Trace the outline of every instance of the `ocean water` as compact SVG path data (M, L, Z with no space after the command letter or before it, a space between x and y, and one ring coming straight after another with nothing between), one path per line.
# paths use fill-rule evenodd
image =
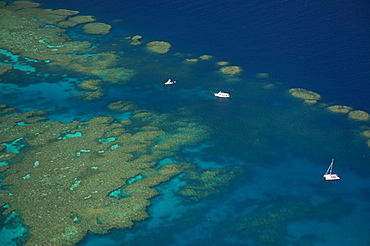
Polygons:
M334 3L325 3L321 1L250 1L224 0L172 1L168 0L150 1L97 0L87 1L59 1L39 0L43 8L79 10L82 15L93 15L100 21L114 26L109 34L97 37L83 34L78 27L67 32L74 40L88 40L102 47L126 54L129 60L123 62L139 72L127 85L105 85L105 98L93 102L71 99L70 95L81 94L75 84L87 79L67 70L56 74L37 73L37 62L18 56L2 48L0 64L12 64L18 71L2 75L0 85L0 104L6 104L24 112L32 110L47 110L49 119L69 123L75 120L86 121L97 116L111 116L121 120L129 119L129 114L114 114L105 108L109 103L123 100L134 102L141 108L180 117L185 113L210 129L211 136L194 146L188 146L177 152L177 157L195 165L202 170L239 167L243 170L214 194L198 201L190 201L177 193L186 182L178 176L158 186L159 195L151 199L152 205L148 207L149 219L135 223L133 228L120 230L116 229L105 235L88 234L77 246L157 245L161 246L190 245L256 245L323 246L370 245L370 206L370 149L360 132L370 128L370 121L350 121L346 115L330 113L323 105L343 105L370 112L369 90L370 72L370 3L365 1L342 1ZM144 41L166 41L172 44L170 53L150 59L141 46L127 48L118 41L127 34L143 36ZM11 228L3 225L13 219L4 217L0 234L2 245L16 245L12 240L25 232L20 222ZM319 93L323 98L315 105L304 104L302 100L291 97L287 92L291 88L303 88ZM244 69L236 81L219 75L215 61L227 61ZM325 182L321 178L333 157L341 181ZM187 54L185 58L195 58L204 55L212 55L214 59L186 65L176 53ZM231 99L214 98L213 93L220 90L231 92ZM170 77L178 82L169 88L162 85ZM255 77L259 73L268 73L270 77L263 79ZM256 226L257 221L267 226Z

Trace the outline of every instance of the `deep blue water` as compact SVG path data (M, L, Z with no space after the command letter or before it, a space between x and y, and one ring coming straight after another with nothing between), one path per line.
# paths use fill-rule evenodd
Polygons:
M93 103L70 100L68 96L76 92L75 83L82 80L72 74L58 74L47 77L12 76L12 81L1 84L0 102L25 111L30 110L64 108L51 114L51 119L67 123L76 120L87 120L93 117L106 115L105 106L111 102L122 100L133 101L143 108L176 115L178 108L187 107L204 124L210 127L214 134L205 141L182 150L179 156L201 168L242 166L246 171L219 194L198 202L186 202L176 194L174 187L182 186L177 178L157 188L161 194L153 199L149 212L151 218L128 230L114 230L108 235L89 235L78 246L158 245L162 246L187 245L265 245L235 232L232 228L242 216L290 201L303 200L315 205L329 200L335 208L335 200L350 205L350 214L341 216L335 221L309 217L288 222L280 237L287 237L286 245L296 246L317 245L322 246L369 245L370 151L359 133L362 126L370 126L370 122L352 122L342 115L331 114L317 106L308 107L286 95L286 90L293 87L304 88L322 94L322 103L346 105L370 112L369 90L370 72L370 1L341 1L334 3L318 1L268 1L208 0L172 1L168 0L148 1L55 1L41 0L45 8L78 10L83 14L95 15L99 21L113 25L113 30L106 38L92 40L98 43L112 43L124 33L140 34L147 40L162 40L172 43L172 53L191 53L195 56L206 54L242 67L244 71L240 83L227 83L213 74L207 66L200 66L189 74L177 70L176 59L169 57L168 73L180 82L173 87L166 88L161 85L163 78L145 71L134 79L134 83L123 86L109 86L105 99ZM321 177L332 157L336 159L336 169L342 178L339 182L322 182ZM283 83L272 90L263 90L254 76L258 73L270 73L269 83ZM212 93L220 89L229 91L232 96L229 100L214 99ZM112 22L120 18L122 22Z
M370 36L370 2L364 1L343 0L335 3L318 1L238 1L234 0L196 1L173 1L169 0L149 1L106 1L94 0L87 3L81 0L77 3L69 1L41 1L50 6L61 8L77 9L83 13L98 16L99 20L109 22L115 19L122 19L124 23L116 29L150 36L154 39L169 41L178 51L187 52L209 53L242 66L248 71L269 73L274 79L292 87L301 87L318 92L332 102L346 104L366 110L370 110L370 101L366 99L369 92L370 62L370 50L369 46Z

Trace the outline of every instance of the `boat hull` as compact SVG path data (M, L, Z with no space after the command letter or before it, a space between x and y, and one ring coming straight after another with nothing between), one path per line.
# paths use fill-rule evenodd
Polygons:
M336 174L327 174L323 175L324 179L329 181L334 180L338 180L341 178Z
M214 93L214 96L222 98L228 98L231 96L227 93L221 93L223 94L219 93Z

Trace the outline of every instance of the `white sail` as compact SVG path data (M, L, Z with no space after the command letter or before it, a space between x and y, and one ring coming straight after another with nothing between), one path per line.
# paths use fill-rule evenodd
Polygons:
M332 159L332 161L327 170L325 173L325 175L333 173L332 172L333 165L334 163L334 159Z

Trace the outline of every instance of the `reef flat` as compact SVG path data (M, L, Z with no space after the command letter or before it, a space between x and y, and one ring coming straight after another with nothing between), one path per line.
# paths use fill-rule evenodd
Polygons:
M122 83L131 79L135 73L133 70L113 67L117 62L119 56L111 52L94 53L93 48L94 44L88 41L73 41L67 34L67 29L78 24L84 24L84 30L89 33L103 35L109 33L110 25L96 22L94 17L78 15L78 11L59 9L56 10L40 8L40 4L34 2L24 1L18 1L8 4L0 0L0 27L1 31L0 36L1 41L0 47L20 56L30 58L51 66L55 69L62 67L69 70L100 79L112 83ZM92 23L85 24L87 21Z
M159 161L175 155L174 151L178 150L184 146L194 144L207 136L207 128L189 120L174 120L168 115L142 110L135 111L130 119L120 122L110 117L96 117L86 122L75 121L68 124L46 120L44 111L21 113L2 104L1 129L0 140L2 152L0 160L9 164L2 167L4 179L2 184L7 189L0 191L0 205L8 204L5 215L16 211L20 213L24 225L29 229L27 245L74 245L82 239L88 231L103 234L114 228L128 228L133 226L133 222L142 220L148 217L146 209L150 204L150 199L159 193L153 187L179 174L184 168L181 164L171 163L159 166ZM15 142L19 143L20 153L8 151L6 147Z

